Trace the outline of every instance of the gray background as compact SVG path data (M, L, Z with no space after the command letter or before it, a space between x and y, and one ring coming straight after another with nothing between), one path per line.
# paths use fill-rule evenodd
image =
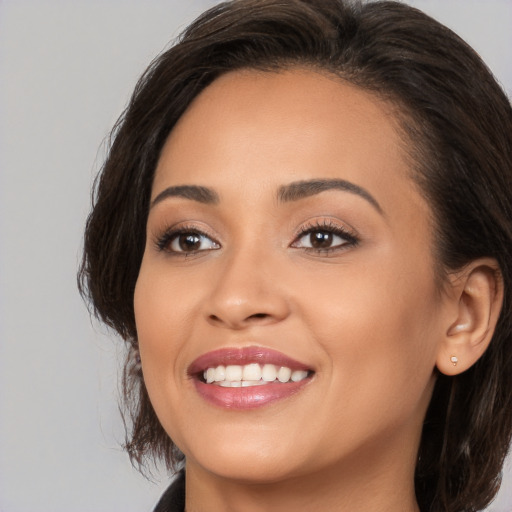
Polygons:
M122 1L0 0L0 512L148 512L166 485L165 478L156 474L157 483L148 482L132 469L119 444L124 435L116 404L119 343L101 327L92 325L76 290L75 276L92 180L104 157L102 141L126 103L136 80L150 60L200 12L215 2L211 0ZM511 96L512 88L512 0L419 0L410 1L451 27L479 51ZM500 496L490 509L495 512L512 512L512 470L508 468Z

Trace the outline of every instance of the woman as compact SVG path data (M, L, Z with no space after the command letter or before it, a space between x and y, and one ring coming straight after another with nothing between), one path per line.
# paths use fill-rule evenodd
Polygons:
M133 461L160 460L181 473L155 510L222 511L324 510L357 511L474 511L483 509L495 496L511 433L512 112L510 103L478 56L453 33L419 11L396 2L359 3L336 0L242 0L215 6L189 27L179 42L150 65L114 132L111 150L100 176L86 232L81 284L96 313L125 339L130 349L124 376L125 396L133 420L126 447Z

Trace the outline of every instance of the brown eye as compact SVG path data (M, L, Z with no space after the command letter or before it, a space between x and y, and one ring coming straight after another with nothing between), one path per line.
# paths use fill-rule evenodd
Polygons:
M168 249L170 252L181 253L191 253L209 250L218 249L220 245L204 234L197 232L183 232L181 233L176 233L172 238L168 245Z
M177 242L179 247L181 251L195 251L199 249L201 245L201 239L198 235L194 234L182 234L177 237Z
M348 248L357 245L358 239L339 226L329 225L325 226L312 227L303 231L291 245L292 247L304 249L310 251L324 253L330 253L343 248Z
M328 232L316 231L318 232L313 232L309 234L309 239L310 247L320 249L332 247L333 239L334 238L332 233Z

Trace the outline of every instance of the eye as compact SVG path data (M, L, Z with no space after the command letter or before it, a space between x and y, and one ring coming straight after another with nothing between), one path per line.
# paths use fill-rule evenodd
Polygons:
M196 230L180 230L178 231L171 231L165 234L162 238L158 240L158 246L160 250L164 250L173 253L189 254L204 251L219 249L220 245L206 234Z
M168 246L171 251L178 252L193 252L213 249L217 248L217 244L205 235L192 232L190 233L182 233L178 234L173 238Z
M307 247L319 249L323 249L330 248L333 246L337 246L341 245L345 242L341 237L330 232L324 231L315 231L303 236L300 243L302 247Z
M348 242L342 236L328 231L313 231L303 235L294 245L294 247L299 247L319 249L327 249L340 246L345 244Z
M358 241L356 237L339 226L335 225L329 223L311 226L302 230L293 243L291 247L298 248L305 248L303 249L319 252L329 252L356 245Z

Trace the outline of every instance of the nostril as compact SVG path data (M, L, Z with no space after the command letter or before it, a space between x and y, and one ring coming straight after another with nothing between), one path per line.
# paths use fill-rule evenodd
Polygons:
M222 317L212 314L208 316L209 321L216 324L222 324L224 323L241 325L250 323L257 322L271 318L271 315L264 313L257 313L248 316L237 321L233 322L233 319L226 321L222 319Z
M257 313L259 314L254 314L248 317L249 321L251 319L263 319L268 317L270 315L263 313Z
M274 318L273 315L265 313L256 313L249 316L245 319L245 323L248 325L255 324L261 324L263 325L268 323L272 323Z

